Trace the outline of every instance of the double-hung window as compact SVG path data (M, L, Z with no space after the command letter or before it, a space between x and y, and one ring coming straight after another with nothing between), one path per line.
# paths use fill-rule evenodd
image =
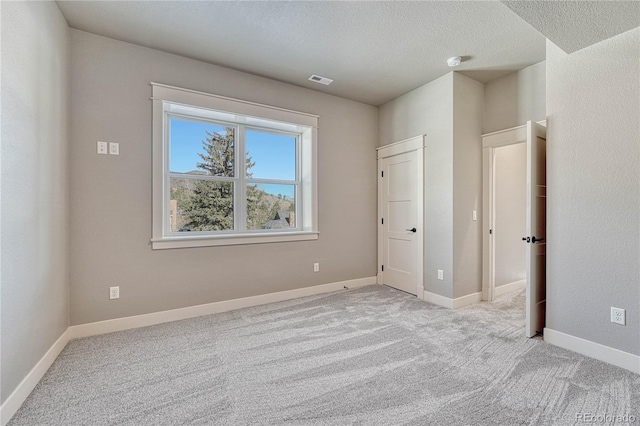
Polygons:
M153 227L152 246L156 249L308 240L317 239L316 190L316 144L317 116L153 83Z

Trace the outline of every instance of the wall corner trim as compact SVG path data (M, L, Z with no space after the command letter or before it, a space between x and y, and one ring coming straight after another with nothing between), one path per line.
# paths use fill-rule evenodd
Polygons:
M573 351L578 353L625 369L640 375L640 356L636 355L613 348L594 342L548 328L544 328L544 341L550 344Z
M19 409L62 351L66 346L70 339L70 331L68 327L47 351L43 356L5 401L0 408L0 425L5 426Z
M423 301L427 302L441 306L446 308L453 309L461 308L482 301L482 292L471 293L471 294L454 299L446 297L433 293L426 291L424 291Z

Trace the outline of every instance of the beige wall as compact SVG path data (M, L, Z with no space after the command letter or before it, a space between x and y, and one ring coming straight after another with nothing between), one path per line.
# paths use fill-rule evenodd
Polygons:
M529 120L540 121L546 119L545 100L546 89L545 85L546 73L545 62L543 61L485 84L484 103L483 134L523 125Z
M69 84L68 27L54 2L1 2L1 6L2 96L1 138L2 142L1 197L1 359L0 398L3 403L22 380L66 329L69 323L68 267L68 92Z
M452 279L453 263L453 242L452 238L453 216L453 72L442 77L384 104L379 107L379 146L385 145L419 135L426 135L425 164L425 235L425 253L424 274L425 290L447 297L453 297L453 283ZM444 270L444 280L437 280L437 269Z
M68 325L145 313L376 275L376 178L375 147L426 133L425 289L447 297L459 297L479 290L480 164L479 119L484 133L548 118L548 284L547 327L640 356L640 123L640 71L638 67L640 28L568 55L548 41L548 60L486 84L483 102L479 84L453 72L377 108L274 81L74 30L70 49L68 42L69 30L54 2L2 2L1 233L1 371L0 402L5 400ZM151 80L320 115L319 172L320 240L311 242L154 251L149 246L151 227L151 104L149 100ZM121 156L97 156L94 149L96 140L120 141ZM610 306L627 308L627 327L609 322ZM121 300L108 300L108 286L121 286ZM445 269L445 281L436 280L436 269ZM312 262L321 262L321 273L312 273ZM471 222L472 209L478 210L478 222ZM73 121L69 127L69 89Z
M460 74L452 72L440 78L380 106L379 111L380 146L422 134L426 134L425 167L425 247L424 282L426 291L450 298L463 296L481 290L481 193L482 189L481 158L481 136L483 93L483 85ZM444 280L437 280L437 269L444 270ZM476 208L478 212L478 221L472 221L472 212Z
M566 54L551 42L547 41L547 104L548 122L547 141L548 213L547 236L547 327L565 333L631 353L640 355L640 66L640 27L570 54ZM627 309L627 326L610 323L611 306Z
M376 232L376 178L377 108L294 86L79 31L72 29L71 44L71 147L71 323L77 324L171 309L377 275ZM150 82L163 83L319 115L319 241L151 251L151 119ZM120 155L116 157L96 154L96 140L120 142ZM111 302L108 297L108 287L120 285L120 299ZM313 273L313 262L320 262L320 273Z
M456 298L482 291L482 141L481 137L482 131L483 101L484 85L459 73L453 73L453 237L453 297ZM477 211L477 220L473 221L472 211Z
M496 287L525 279L525 253L526 247L521 238L526 235L525 229L526 209L526 143L518 144L495 148L494 170L495 200L495 283Z

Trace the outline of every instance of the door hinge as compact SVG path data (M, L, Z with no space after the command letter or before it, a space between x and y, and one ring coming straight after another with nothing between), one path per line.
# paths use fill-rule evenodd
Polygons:
M381 265L381 270L384 271L384 265Z
M381 224L384 224L384 218L381 218Z
M384 173L385 172L381 171L381 177L384 177Z

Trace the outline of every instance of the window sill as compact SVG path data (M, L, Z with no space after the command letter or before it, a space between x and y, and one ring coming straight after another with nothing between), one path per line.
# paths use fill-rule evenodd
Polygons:
M262 234L254 234L232 235L214 236L208 235L202 236L182 237L170 237L151 240L152 249L156 250L182 248L188 248L218 246L271 243L317 240L319 233L314 231L303 231L300 232L272 233L268 235Z

